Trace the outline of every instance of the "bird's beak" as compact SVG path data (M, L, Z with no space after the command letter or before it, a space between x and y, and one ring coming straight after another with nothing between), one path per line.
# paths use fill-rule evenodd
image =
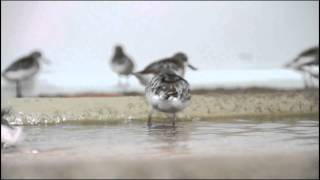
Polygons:
M193 70L197 70L197 68L196 68L190 64L188 64L188 67Z
M50 65L51 63L51 61L49 59L45 58L41 58L42 62L46 63L44 64Z

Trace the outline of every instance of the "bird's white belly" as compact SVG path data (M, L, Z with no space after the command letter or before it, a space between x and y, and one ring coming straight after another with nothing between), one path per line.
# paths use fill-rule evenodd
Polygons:
M36 73L38 72L38 67L34 66L31 68L25 69L21 69L14 71L10 71L6 72L4 76L8 79L11 80L18 80L25 79L30 77Z
M153 96L148 99L154 108L160 111L170 113L174 113L182 110L186 107L188 102L186 101L181 101L180 99L173 97L168 98L170 99L162 99L160 96L156 95L151 95Z
M114 64L113 66L112 64L112 68L114 72L119 73L124 73L125 72L127 68L125 64Z
M21 127L17 127L12 129L7 126L3 125L1 125L1 142L9 145L12 145L16 143L22 139L22 129Z
M129 63L128 61L124 61L126 62L121 64L119 63L112 63L112 64L111 66L113 71L120 74L127 74L127 72L129 67Z
M302 70L309 73L314 74L319 74L319 66L314 65L312 66L305 66L301 67Z

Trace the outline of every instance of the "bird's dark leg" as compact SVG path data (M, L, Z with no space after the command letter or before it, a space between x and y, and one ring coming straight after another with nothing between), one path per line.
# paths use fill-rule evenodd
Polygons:
M314 80L312 75L308 73L307 72L308 76L308 77L310 84L311 89L313 89L315 86L314 82L313 84L313 80Z
M148 123L147 124L149 128L152 126L152 121L151 123L152 115L154 110L151 108L150 112L149 110L148 119Z
M304 85L305 89L309 89L308 79L307 75L308 74L304 72L302 75L303 77Z
M122 75L118 74L118 87L122 86L121 85L121 76Z
M19 80L17 80L16 83L16 97L18 98L22 97L21 88L21 84Z
M126 79L126 85L128 88L129 84L129 76L127 74Z
M172 124L173 127L175 127L176 115L176 113L173 113Z

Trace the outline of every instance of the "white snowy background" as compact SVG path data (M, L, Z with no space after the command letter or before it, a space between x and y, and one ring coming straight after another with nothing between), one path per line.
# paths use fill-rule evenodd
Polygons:
M176 51L182 51L187 54L191 63L200 69L196 71L188 70L185 78L190 82L192 88L207 87L250 87L299 88L303 87L303 79L300 73L281 67L305 49L319 44L319 1L249 2L180 2L91 2L87 1L71 2L9 2L1 1L1 71L18 58L27 54L36 49L41 50L45 56L52 61L51 65L44 65L42 70L34 80L25 84L24 95L35 95L41 93L64 93L93 91L98 92L116 92L120 90L116 85L119 77L110 70L109 61L113 53L113 47L117 44L122 44L129 55L134 59L136 66L135 70L140 70L153 61L173 55ZM2 96L14 96L14 85L1 79ZM134 77L131 77L129 90L143 91L143 88Z

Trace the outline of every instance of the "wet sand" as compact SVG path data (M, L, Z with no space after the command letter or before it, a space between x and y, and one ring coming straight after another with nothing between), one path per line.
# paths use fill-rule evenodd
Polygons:
M180 120L188 121L196 119L211 118L209 119L222 118L247 117L264 116L296 116L309 114L310 115L319 115L319 91L301 90L266 90L220 90L195 93L192 97L190 104L184 111L177 114ZM0 102L2 107L10 107L12 110L12 123L19 124L41 124L46 123L51 124L69 121L91 121L110 122L138 120L142 121L146 121L149 109L144 96L121 96L119 97L80 97L62 98L25 98L17 99L15 98ZM160 119L166 117L162 112L154 115Z
M145 122L148 111L148 107L143 96L105 97L31 98L11 99L1 102L2 107L11 107L12 113L7 117L11 123L23 126L26 137L16 148L8 149L1 152L1 166L2 178L135 178L139 179L148 178L213 178L260 179L283 178L312 179L319 178L319 105L317 92L300 90L292 91L264 90L244 90L240 91L215 91L194 93L190 106L183 112L178 115L177 129L168 127L168 118L162 114L158 114L158 118L154 119L154 124L159 125L152 129L148 129Z
M18 156L12 157L5 157L7 165L1 166L2 178L139 178L179 178L183 179L190 178L194 179L197 178L231 178L260 179L264 178L268 179L277 178L292 179L290 178L305 179L312 179L319 178L319 159L318 150L313 152L293 153L272 153L268 152L262 153L238 153L226 154L222 153L210 155L194 155L190 156L186 155L174 156L170 155L136 156L131 156L107 157L99 156L91 157L90 154L82 154L81 157L61 157L55 153L45 154L44 156L31 154L26 158L24 155L22 159ZM46 157L51 155L51 159Z

